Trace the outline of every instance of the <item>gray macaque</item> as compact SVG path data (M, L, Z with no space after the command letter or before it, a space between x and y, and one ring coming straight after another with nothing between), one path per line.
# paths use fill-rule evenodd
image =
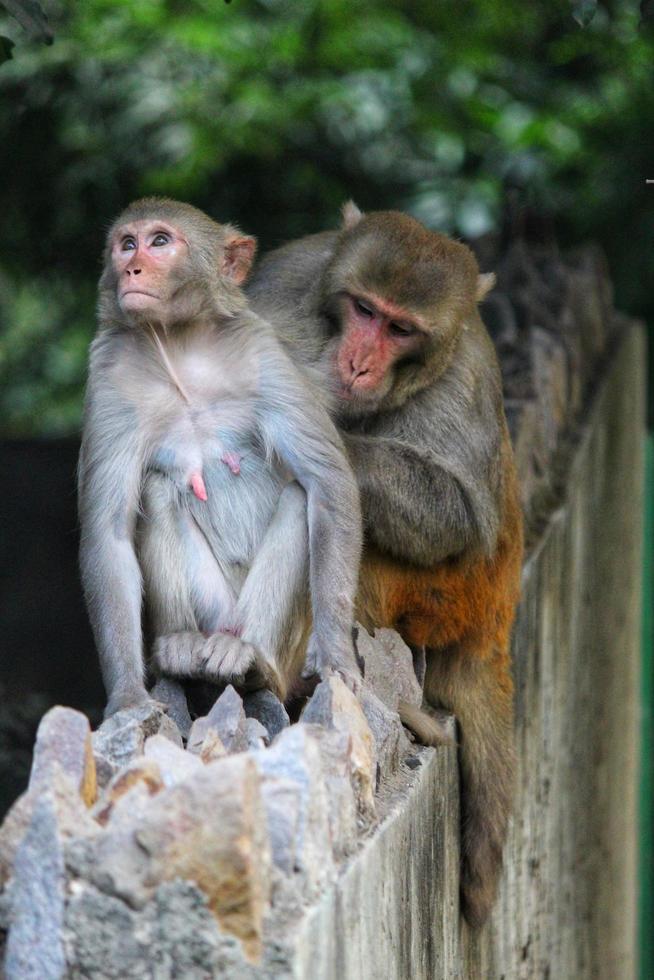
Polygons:
M510 668L510 632L519 595L522 548L522 519L510 440L504 416L501 380L495 351L476 307L494 282L493 274L481 274L471 250L399 212L362 213L349 203L341 230L306 237L270 253L257 268L247 291L253 308L272 323L289 350L334 393L334 413L359 483L365 532L357 615L366 625L396 628L414 650L415 663L423 669L426 701L453 711L459 724L462 789L462 906L469 924L479 926L487 917L494 899L511 804L514 769L512 683ZM424 739L435 744L443 737L429 715L401 705L402 719Z
M142 631L142 595L155 638L154 661L158 670L171 676L240 681L253 674L283 697L299 673L325 675L336 670L354 690L360 681L352 643L352 621L361 543L360 510L356 483L322 398L298 372L268 324L249 309L241 288L255 252L255 240L187 205L154 197L133 203L109 229L99 293L99 328L92 344L79 475L80 557L83 584L108 698L105 716L147 700Z

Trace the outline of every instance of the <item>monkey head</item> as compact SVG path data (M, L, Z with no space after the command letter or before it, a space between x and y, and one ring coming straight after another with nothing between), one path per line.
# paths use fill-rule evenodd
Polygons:
M425 228L416 219L398 212L374 212L364 216L351 201L343 208L344 222L332 260L326 271L322 299L323 307L337 331L328 349L342 415L363 415L399 405L412 394L431 383L447 367L466 319L475 313L476 305L494 285L494 274L480 275L474 255L466 246Z
M109 230L104 259L104 269L100 282L100 319L104 322L121 322L131 326L150 324L167 328L214 315L231 316L246 305L240 289L250 269L256 246L255 238L242 235L234 226L218 224L193 206L162 198L148 198L133 203L122 213Z

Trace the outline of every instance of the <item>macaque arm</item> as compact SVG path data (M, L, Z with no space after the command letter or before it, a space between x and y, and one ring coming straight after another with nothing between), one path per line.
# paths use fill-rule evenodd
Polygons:
M141 576L133 541L143 459L143 452L132 413L90 388L79 470L79 509L81 528L80 560L82 581L108 699L105 716L148 699L144 684L141 626Z
M345 442L360 488L363 519L367 537L372 543L398 557L420 565L428 565L461 552L472 545L478 536L471 499L459 479L423 451L395 439L346 434Z
M374 434L344 433L345 445L360 488L364 527L367 539L381 550L414 564L427 566L463 552L492 553L500 520L501 470L499 462L502 432L492 400L480 398L478 390L465 391L460 379L455 378L442 397L435 399L428 393L399 409L392 427L385 421L384 428Z
M309 542L309 574L313 619L313 630L307 655L307 670L322 673L334 669L351 678L358 676L351 633L361 547L361 525L359 496L355 478L345 456L340 438L332 422L282 352L274 351L276 366L267 365L262 386L261 425L265 441L289 469L306 493Z

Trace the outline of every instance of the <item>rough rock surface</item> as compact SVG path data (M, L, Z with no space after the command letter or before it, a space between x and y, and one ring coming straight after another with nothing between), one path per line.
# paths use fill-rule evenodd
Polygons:
M43 718L39 727L34 752L29 787L32 790L48 784L53 765L58 765L70 779L86 804L91 806L97 795L95 764L91 740L91 731L88 721L84 715L77 711L59 706L54 706Z
M246 716L258 720L267 730L270 741L290 724L288 713L282 704L273 692L266 690L261 690L245 696L243 703Z
M403 734L391 680L395 673L402 699L418 700L409 649L386 630L376 637L364 636L369 678L359 700L336 675L318 685L299 723L291 726L286 711L274 695L264 690L242 697L228 685L206 715L192 722L178 685L156 684L153 704L113 715L92 736L84 716L58 707L43 718L38 734L30 789L13 807L0 831L0 882L5 884L2 901L8 931L6 965L8 978L185 976L291 977L292 933L307 907L334 881L341 863L356 853L375 820L375 790L382 781L392 778L411 745Z

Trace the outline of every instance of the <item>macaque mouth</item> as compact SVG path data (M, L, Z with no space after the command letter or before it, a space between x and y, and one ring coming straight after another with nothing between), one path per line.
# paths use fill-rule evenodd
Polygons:
M128 295L142 295L147 296L151 298L159 299L158 295L152 292L143 289L129 288L122 291L121 295L121 299Z

